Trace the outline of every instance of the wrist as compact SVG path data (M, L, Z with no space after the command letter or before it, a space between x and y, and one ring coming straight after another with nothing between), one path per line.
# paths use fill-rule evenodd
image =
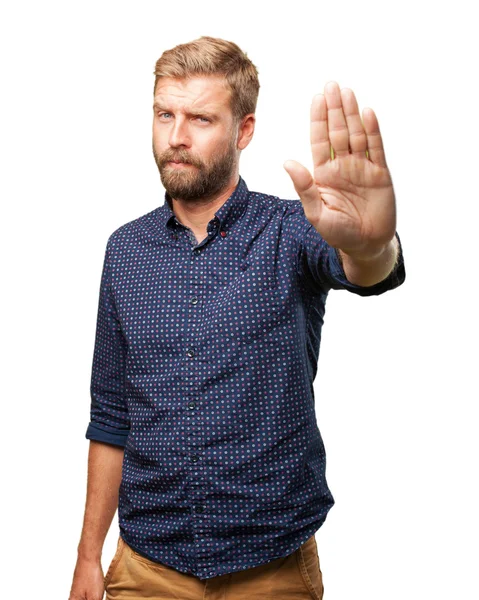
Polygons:
M101 562L102 548L94 547L87 547L79 543L77 550L77 558L83 562L94 563Z
M373 251L349 254L338 249L338 252L346 278L352 283L363 286L371 286L385 279L394 268L399 255L399 248L396 235L390 242L381 248L377 248Z
M351 251L338 248L342 258L346 258L349 261L356 263L370 263L380 261L387 258L390 254L395 252L397 248L396 235L390 241L385 244L380 245L361 250L355 250Z

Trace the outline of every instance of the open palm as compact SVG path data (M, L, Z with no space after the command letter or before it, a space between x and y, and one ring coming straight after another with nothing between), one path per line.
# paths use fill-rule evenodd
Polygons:
M284 166L291 177L296 190L302 202L306 218L329 244L349 254L360 256L369 256L385 246L393 237L396 229L396 215L395 196L389 170L387 166L377 119L373 109L363 109L363 123L359 115L358 105L353 90L340 88L336 82L329 82L325 87L325 94L318 94L313 99L311 107L311 144L314 172L313 177L307 169L295 161L287 161Z

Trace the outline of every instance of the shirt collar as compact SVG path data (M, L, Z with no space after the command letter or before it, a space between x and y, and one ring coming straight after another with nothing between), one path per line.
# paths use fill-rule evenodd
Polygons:
M219 223L221 231L231 228L234 223L242 216L248 204L249 192L246 183L240 175L239 180L234 191L218 210L216 211L215 216ZM163 209L163 218L162 220L166 228L174 228L176 216L171 207L171 198L167 192L165 192L165 201L161 208Z

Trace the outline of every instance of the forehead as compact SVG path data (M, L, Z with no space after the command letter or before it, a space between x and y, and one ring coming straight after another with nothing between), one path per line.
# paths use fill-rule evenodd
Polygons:
M204 109L212 112L221 113L226 111L231 112L230 103L231 92L226 86L226 82L223 77L213 76L198 76L186 79L169 78L165 77L159 80L155 89L154 102L162 107L181 110L193 109L196 110Z

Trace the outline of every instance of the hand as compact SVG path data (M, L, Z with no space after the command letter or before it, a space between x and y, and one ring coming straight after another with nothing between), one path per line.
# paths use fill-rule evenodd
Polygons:
M286 161L284 167L290 176L301 200L306 217L327 243L358 259L369 259L380 254L393 238L396 230L396 215L395 196L391 177L386 162L378 121L372 108L363 109L363 124L359 115L358 105L353 91L346 88L340 90L338 84L333 81L325 85L325 93L314 96L311 107L311 144L314 172L314 176L303 166L295 161ZM335 157L331 158L331 146Z
M73 580L68 600L102 600L105 592L104 577L101 562L88 560L78 557L74 573Z

